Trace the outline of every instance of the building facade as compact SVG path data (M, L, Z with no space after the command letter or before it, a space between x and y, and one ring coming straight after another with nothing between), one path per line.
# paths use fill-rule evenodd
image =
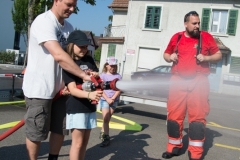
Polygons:
M236 0L212 0L208 1L198 0L194 1L185 0L181 1L175 0L165 0L151 1L147 0L143 1L137 0L113 0L109 7L113 12L112 28L107 28L103 38L101 40L102 42L101 65L102 67L107 56L115 56L119 61L119 72L123 75L123 79L129 79L132 72L138 71L146 69L151 69L157 66L167 64L163 58L164 51L172 35L177 32L185 30L183 18L190 11L197 11L201 19L201 30L207 31L214 36L215 40L223 54L223 58L221 62L209 64L211 68L211 74L208 76L211 84L211 91L215 92L240 95L240 53L238 47L240 36L240 28L236 26L240 26L239 12L240 8L240 2Z

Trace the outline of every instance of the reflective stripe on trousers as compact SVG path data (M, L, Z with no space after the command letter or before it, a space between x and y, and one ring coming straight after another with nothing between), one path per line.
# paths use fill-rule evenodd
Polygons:
M201 142L189 141L189 145L198 147L202 147L204 144L204 142Z
M175 145L180 144L182 143L182 139L178 140L175 140L169 139L168 143L169 142L171 144L177 144Z

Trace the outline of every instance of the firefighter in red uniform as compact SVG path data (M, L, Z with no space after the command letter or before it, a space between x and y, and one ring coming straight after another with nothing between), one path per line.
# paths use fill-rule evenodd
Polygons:
M203 151L203 146L205 138L205 129L206 121L205 117L209 114L209 105L208 101L209 91L209 85L208 76L210 72L209 69L209 62L218 62L222 57L222 55L212 36L208 33L203 31L199 31L200 22L198 12L192 11L185 15L184 20L185 31L177 33L172 37L164 53L164 58L168 63L173 62L171 80L170 78L169 95L167 105L168 118L167 119L167 127L168 137L167 150L162 155L163 158L168 159L179 155L179 152L183 145L182 142L182 137L183 123L187 111L188 115L189 128L188 132L189 138L188 151L190 160L197 160L201 159Z

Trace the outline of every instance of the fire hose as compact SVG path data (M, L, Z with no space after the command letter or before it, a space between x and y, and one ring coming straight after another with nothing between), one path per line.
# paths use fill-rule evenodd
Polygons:
M105 81L105 82L100 78L96 78L92 76L91 77L91 81L87 81L82 84L77 85L77 88L85 91L92 92L90 91L95 91L99 90L99 91L103 90L107 90L111 89L116 91L120 90L116 87L116 84L119 79L117 79L117 78L111 81ZM21 121L11 128L6 131L2 134L0 136L0 141L1 141L9 136L23 126L25 123L24 119L21 120ZM63 90L60 90L55 96L53 100L54 101L59 98L59 97L63 95ZM93 104L97 104L97 101L94 100L90 102Z

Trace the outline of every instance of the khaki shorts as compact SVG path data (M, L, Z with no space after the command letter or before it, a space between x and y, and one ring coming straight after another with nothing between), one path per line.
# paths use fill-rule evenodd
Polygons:
M63 135L68 135L68 130L66 130L66 107L65 103L67 99L67 96L62 96L53 102L49 99L41 99L29 98L25 97L27 112L25 116L25 130L26 136L29 140L34 141L42 141L47 139L49 131Z
M68 96L61 96L61 97L54 101L52 104L51 116L50 131L56 133L63 135L67 135L69 134L69 130L66 129L66 102L68 98Z
M42 141L46 139L47 139L50 126L51 110L52 100L50 99L43 99L29 98L25 97L27 112L25 116L25 130L26 136L29 140L34 141Z

